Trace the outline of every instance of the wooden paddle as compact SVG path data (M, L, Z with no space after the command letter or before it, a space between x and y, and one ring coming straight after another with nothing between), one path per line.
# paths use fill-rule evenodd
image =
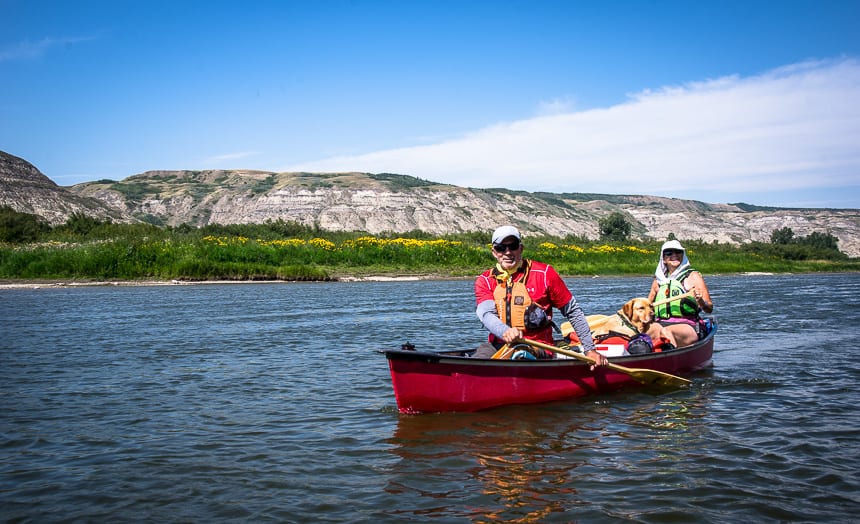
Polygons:
M682 388L689 387L692 383L690 380L663 372L649 369L633 368L629 368L614 364L610 362L605 366L611 369L624 373L641 383L647 385L667 387ZM522 339L523 342L532 346L556 353L572 357L594 365L594 361L590 358L577 352L569 350L527 339Z
M652 303L652 307L654 307L668 303L677 300L688 297L692 297L694 294L693 290L688 292L678 295L661 300Z

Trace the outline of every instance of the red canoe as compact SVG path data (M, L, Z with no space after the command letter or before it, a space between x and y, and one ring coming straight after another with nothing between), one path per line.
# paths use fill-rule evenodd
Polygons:
M434 412L471 412L506 405L548 402L610 392L639 383L623 372L605 368L590 370L588 364L577 360L497 360L469 358L464 351L442 352L402 350L384 350L388 361L397 405L400 412L411 414ZM649 369L682 376L711 366L716 322L711 318L712 328L708 336L691 346L655 353L610 358L611 362L627 368Z

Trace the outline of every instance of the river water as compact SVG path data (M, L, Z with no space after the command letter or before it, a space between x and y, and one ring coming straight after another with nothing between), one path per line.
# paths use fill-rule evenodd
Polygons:
M484 335L474 315L471 281L242 284L132 287L73 287L0 290L0 521L15 522L855 522L860 512L860 404L857 298L860 294L860 275L707 276L719 322L713 370L695 376L693 389L659 394L634 391L551 404L508 407L470 414L401 415L397 412L386 360L377 350L410 341L421 349L455 349L477 345ZM614 312L626 299L647 293L650 278L567 278L587 314Z

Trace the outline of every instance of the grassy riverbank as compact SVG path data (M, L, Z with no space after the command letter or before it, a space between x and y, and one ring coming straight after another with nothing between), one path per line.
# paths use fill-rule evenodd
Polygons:
M261 225L247 225L165 228L147 225L103 224L96 223L47 229L38 233L30 242L0 243L0 279L16 281L37 280L331 280L375 275L449 278L475 276L492 263L488 234L453 235L439 238L420 233L386 236L375 236L362 233L324 232L280 222ZM683 240L694 266L706 274L746 272L821 272L860 271L860 259L849 259L838 251L758 243L739 246ZM525 237L526 256L553 264L562 275L647 275L653 273L660 243L604 243L575 238Z

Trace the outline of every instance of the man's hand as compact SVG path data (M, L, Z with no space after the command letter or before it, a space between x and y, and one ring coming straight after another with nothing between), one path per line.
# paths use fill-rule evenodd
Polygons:
M504 334L502 338L505 342L509 344L514 342L524 337L524 333L518 328L510 327Z

